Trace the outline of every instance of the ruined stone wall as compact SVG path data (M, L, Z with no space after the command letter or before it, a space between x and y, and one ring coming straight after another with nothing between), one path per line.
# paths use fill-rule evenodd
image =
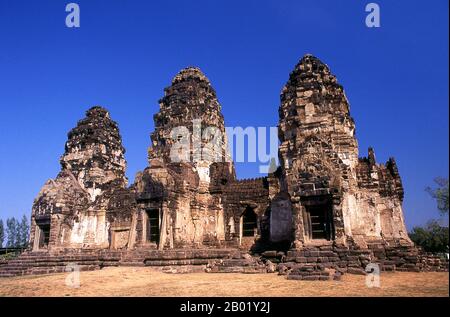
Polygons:
M129 188L120 188L112 189L105 193L102 197L106 206L106 221L108 225L109 243L109 247L112 249L128 249L132 248L136 239L136 234L134 229L137 221L135 192L133 187Z
M407 243L411 243L408 236L404 220L402 205L403 199L403 189L401 180L398 171L395 160L391 157L385 165L376 163L374 150L370 147L368 157L360 158L357 168L357 177L359 190L356 201L357 209L363 211L352 217L350 221L353 221L351 228L353 235L364 235L370 238L377 238L381 237L385 240L403 240ZM370 219L365 215L370 215Z
M249 248L255 244L257 240L261 239L265 240L269 239L270 224L269 195L269 185L266 176L262 178L237 180L227 183L223 192L223 198L225 209L225 218L226 240L234 243L235 246L240 246ZM247 208L251 209L257 215L257 223L256 234L252 237L242 238L243 215Z

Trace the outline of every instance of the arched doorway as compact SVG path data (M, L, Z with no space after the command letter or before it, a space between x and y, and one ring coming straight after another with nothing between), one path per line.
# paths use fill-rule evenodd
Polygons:
M33 251L46 250L48 249L50 241L51 221L50 217L47 216L41 219L36 219L35 234L33 247Z

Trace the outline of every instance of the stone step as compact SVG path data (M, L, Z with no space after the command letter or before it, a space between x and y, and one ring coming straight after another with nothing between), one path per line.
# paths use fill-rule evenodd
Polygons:
M81 270L87 270L98 269L109 266L117 266L121 265L126 266L175 266L179 267L188 265L199 266L203 266L202 271L211 260L228 257L236 254L236 250L208 249L199 249L197 250L150 250L123 252L80 250L74 251L70 250L62 252L28 252L3 264L0 268L0 277L14 276L26 274L46 274L60 272L64 272L68 264L75 263L79 265ZM238 251L237 256L241 259L242 255Z
M208 259L188 259L184 260L145 260L145 266L172 266L191 265L206 265L212 260Z
M267 271L265 267L261 267L249 266L248 267L236 266L227 267L223 266L217 266L212 268L207 272L214 273L241 273L254 274L258 274L267 273Z
M100 263L99 264L99 265L104 267L113 266L119 266L121 265L119 261L104 261Z
M207 266L203 265L182 265L180 266L165 266L160 268L160 270L164 273L176 274L195 273L204 273Z
M251 266L255 265L255 262L250 259L226 259L222 260L221 266L225 266L229 267L236 266Z
M119 262L120 266L131 267L143 267L147 265L142 261L127 261L125 262Z

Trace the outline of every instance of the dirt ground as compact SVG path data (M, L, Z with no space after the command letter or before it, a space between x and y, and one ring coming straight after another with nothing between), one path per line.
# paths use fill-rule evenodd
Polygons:
M290 280L276 274L248 274L214 273L170 274L164 273L147 268L125 268L107 268L98 271L80 272L80 288L72 288L66 285L66 280L70 273L66 273L41 276L29 276L9 278L0 278L0 296L172 296L226 296L267 296L271 297L286 296L449 296L449 273L407 273L399 272L382 274L380 278L381 288L368 288L365 282L366 276L345 274L341 281L298 281Z

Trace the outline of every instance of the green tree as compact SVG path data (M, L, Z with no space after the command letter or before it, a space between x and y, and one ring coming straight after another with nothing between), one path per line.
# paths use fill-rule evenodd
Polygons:
M425 251L434 253L439 252L448 252L449 238L449 228L440 225L437 220L430 220L425 227L414 227L409 235L412 241L417 245L423 248Z
M437 207L441 213L443 215L448 214L449 210L449 183L448 179L440 177L438 177L434 180L437 185L437 188L435 188L427 187L426 190L432 197L436 199L437 203Z
M28 221L26 215L23 215L20 225L18 222L18 228L17 233L18 241L17 246L22 247L27 247L28 243L29 233L29 226Z
M14 217L12 218L8 218L6 222L7 224L7 229L6 227L7 235L7 240L6 247L15 247L17 242L17 222L15 218Z
M0 248L4 247L3 246L5 234L3 220L0 219Z

